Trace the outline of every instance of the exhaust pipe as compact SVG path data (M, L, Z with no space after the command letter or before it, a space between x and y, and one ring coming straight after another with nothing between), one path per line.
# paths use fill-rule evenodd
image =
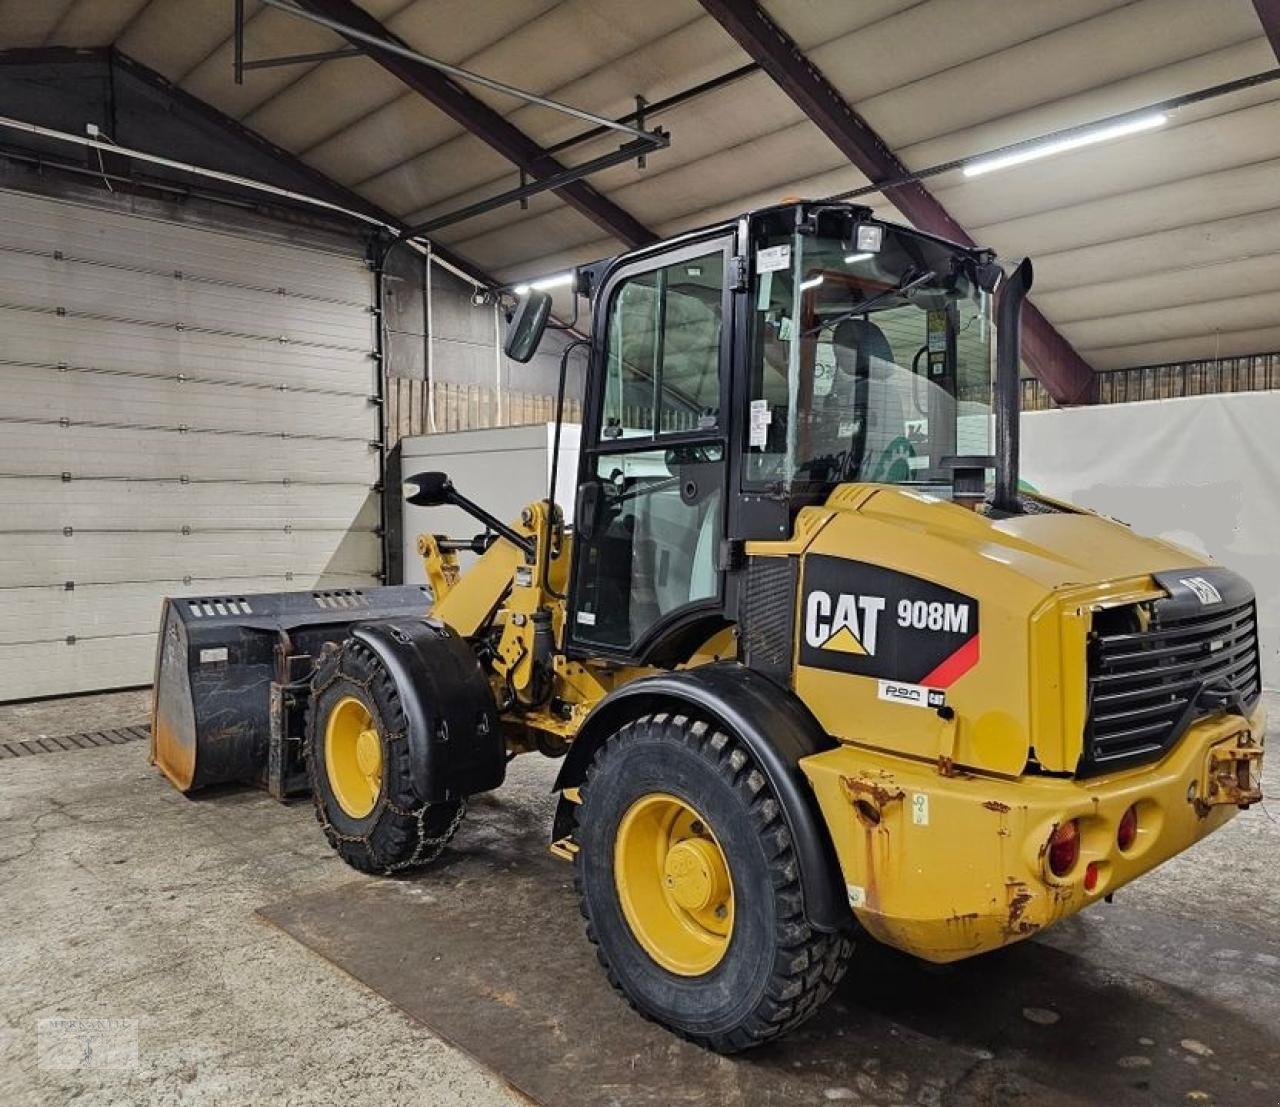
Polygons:
M993 504L996 509L1011 513L1020 512L1019 487L1020 360L1020 321L1022 307L1033 282L1033 267L1029 258L1025 258L1004 283L997 308L997 355L995 390L997 468Z

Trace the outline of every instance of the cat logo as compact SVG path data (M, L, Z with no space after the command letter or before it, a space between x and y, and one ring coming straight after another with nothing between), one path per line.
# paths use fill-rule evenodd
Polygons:
M806 641L810 647L856 656L875 657L879 618L886 605L884 596L866 595L858 596L848 593L840 593L834 598L827 592L815 589L807 597L805 619Z
M798 665L936 689L946 689L979 662L979 605L974 598L925 579L856 561L813 553L804 559L803 598L798 613Z

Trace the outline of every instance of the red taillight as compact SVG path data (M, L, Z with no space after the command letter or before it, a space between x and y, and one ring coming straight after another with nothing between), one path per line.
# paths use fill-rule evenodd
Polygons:
M1099 864L1095 861L1090 861L1086 867L1083 882L1083 886L1086 891L1090 892L1094 891L1097 886L1099 877Z
M1117 831L1117 845L1121 851L1126 851L1131 848L1136 839L1138 828L1138 813L1135 805L1131 805L1125 811L1119 823Z
M1074 867L1079 857L1080 847L1079 828L1076 820L1070 820L1058 826L1049 839L1047 854L1048 866L1053 875L1060 878L1066 876Z

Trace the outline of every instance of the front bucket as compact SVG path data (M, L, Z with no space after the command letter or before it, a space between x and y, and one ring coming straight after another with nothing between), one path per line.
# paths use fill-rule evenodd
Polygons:
M151 722L151 760L180 791L189 792L215 784L242 783L266 786L273 727L282 738L297 739L297 730L277 716L287 709L289 697L280 690L307 678L312 662L326 642L342 642L354 623L399 616L424 614L430 605L430 593L421 585L198 598L169 598L164 601L158 647Z

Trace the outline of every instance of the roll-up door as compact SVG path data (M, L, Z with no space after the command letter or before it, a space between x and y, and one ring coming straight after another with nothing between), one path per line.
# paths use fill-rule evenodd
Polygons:
M0 701L149 683L161 598L376 585L380 568L377 373L373 280L355 241L347 252L299 246L24 194L0 192Z

